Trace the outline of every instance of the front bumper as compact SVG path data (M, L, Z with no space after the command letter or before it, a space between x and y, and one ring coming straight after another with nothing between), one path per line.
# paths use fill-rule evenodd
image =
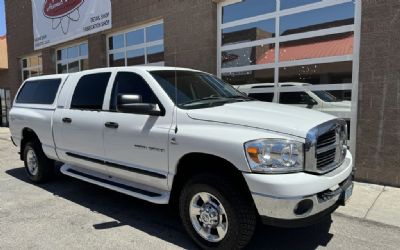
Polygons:
M331 213L340 205L344 205L345 199L348 199L352 192L353 182L353 173L352 175L353 165L352 158L349 153L343 164L331 172L324 175L316 175L304 173L300 173L281 175L244 174L246 180L248 184L258 211L260 215L265 223L280 226L300 226L312 223L327 214Z

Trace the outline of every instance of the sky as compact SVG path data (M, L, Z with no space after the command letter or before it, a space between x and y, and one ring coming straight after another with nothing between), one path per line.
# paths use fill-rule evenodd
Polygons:
M5 13L4 0L0 0L0 36L5 35L6 33L5 15Z

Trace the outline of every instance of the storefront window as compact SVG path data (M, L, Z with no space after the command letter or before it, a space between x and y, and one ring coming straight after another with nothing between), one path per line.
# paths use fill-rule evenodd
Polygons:
M42 75L43 74L42 65L42 56L40 55L35 55L33 56L27 57L22 59L21 62L22 77L23 81L24 81L30 77Z
M236 43L253 41L266 39L275 37L275 19L268 19L270 20L265 20L253 23L245 24L228 28L222 29L222 45L236 44Z
M319 8L312 10L308 10L294 14L290 15L282 16L280 19L280 34L281 36L306 32L329 28L338 27L346 25L350 25L354 23L354 15L355 7L353 1L347 3L325 7L326 8Z
M114 53L109 55L109 64L112 66L116 67L121 66L125 66L125 53Z
M88 42L79 44L63 48L57 50L57 73L70 73L77 72L88 69Z
M262 45L253 47L248 47L231 50L227 50L222 52L221 56L222 62L222 68L238 67L245 66L253 65L270 64L275 62L275 44L266 44Z
M111 50L123 48L125 46L124 35L122 34L120 35L116 35L109 38L109 49Z
M297 7L303 6L309 4L325 1L323 0L280 0L281 10Z
M353 53L353 46L354 36L352 32L348 33L343 33L317 37L302 39L286 42L280 43L280 62L314 59L331 57L348 56L352 57Z
M112 35L108 37L108 64L110 67L123 66L127 66L149 64L164 65L164 28L162 22L156 22L143 27L130 30L125 32Z
M274 0L267 1L265 0L248 0L244 1L225 6L222 11L222 22L225 23L241 19L269 13L276 11L276 4Z
M220 34L218 43L220 51L218 72L224 80L234 85L240 85L239 89L253 97L263 101L275 102L307 108L329 113L344 119L350 124L352 117L352 92L354 87L353 78L353 58L358 48L355 48L355 12L359 0L336 1L322 0L276 0L267 1L247 0L230 3L223 3L221 8L219 30Z
M147 59L148 63L152 63L163 62L164 60L164 46L162 45L158 45L151 47L147 48Z
M274 70L273 68L271 69L254 70L244 71L232 72L222 73L222 79L227 82L231 83L233 85L257 84L259 84L263 86L265 86L265 82L266 83L272 83L272 87L274 87Z
M287 67L281 67L279 70L280 82L295 82L308 83L314 85L326 85L330 84L332 88L333 87L338 84L342 84L351 83L352 77L352 61L346 61L344 62L337 62L329 63L313 64L303 65Z

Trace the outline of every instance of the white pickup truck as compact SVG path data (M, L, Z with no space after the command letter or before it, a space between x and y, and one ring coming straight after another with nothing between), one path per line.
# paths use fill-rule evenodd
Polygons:
M34 182L48 181L56 171L55 162L64 163L60 170L64 174L157 204L175 204L187 232L200 247L210 249L232 249L243 248L250 241L258 221L277 226L302 226L313 222L331 213L351 196L353 185L353 159L346 146L346 123L336 117L313 110L257 101L242 94L230 85L208 73L182 68L140 66L98 69L76 73L36 77L26 80L17 94L10 113L10 128L14 144L19 147L29 178Z
M351 114L351 101L344 100L340 100L328 92L321 90L309 90L314 86L308 83L294 82L284 82L279 84L280 88L279 103L312 109L343 118L349 121ZM255 98L262 101L274 102L278 102L278 99L274 92L275 83L257 83L255 84L236 85L235 88L251 97Z

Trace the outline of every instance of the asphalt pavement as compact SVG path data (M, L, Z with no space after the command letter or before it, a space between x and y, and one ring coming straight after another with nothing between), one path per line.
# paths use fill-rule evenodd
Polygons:
M0 249L136 249L196 249L196 247L185 233L177 215L169 206L152 204L87 183L67 177L61 177L54 181L43 185L36 185L29 182L25 173L16 148L11 145L8 129L0 129ZM287 229L265 226L259 227L249 249L314 249L318 248L337 249L399 249L400 243L400 227L379 222L368 219L367 212L354 205L347 210L339 211L319 224L307 228ZM355 195L362 192L362 188L355 188ZM385 194L381 189L379 197Z

